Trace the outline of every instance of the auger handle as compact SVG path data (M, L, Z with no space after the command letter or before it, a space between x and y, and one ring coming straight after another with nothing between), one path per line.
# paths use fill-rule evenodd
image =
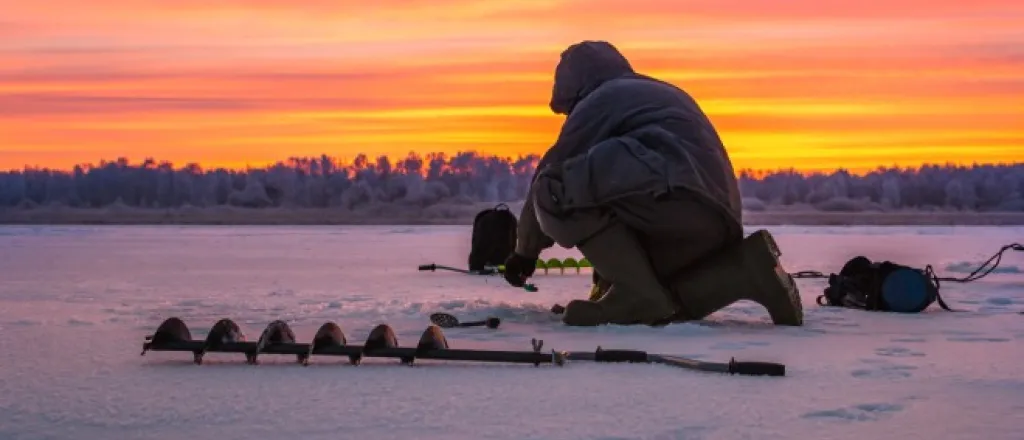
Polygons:
M778 363L750 361L738 362L733 358L728 363L703 361L686 357L646 353L648 362L701 371L754 376L786 376L786 366ZM610 351L615 358L623 360L635 361L640 359L640 352L634 352L627 350ZM600 349L597 354L601 355Z
M487 319L478 321L462 322L458 323L458 327L468 327L485 326L489 328L493 329L497 328L500 324L500 319L496 317L488 317Z
M729 362L729 367L728 372L731 374L736 374L754 376L785 376L786 365L777 363L752 361L738 362L734 359Z
M648 353L644 351L634 350L620 350L622 349L605 350L600 348L594 352L594 361L599 362L649 362Z

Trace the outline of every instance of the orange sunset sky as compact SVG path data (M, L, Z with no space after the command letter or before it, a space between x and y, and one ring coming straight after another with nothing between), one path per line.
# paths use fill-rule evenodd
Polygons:
M562 119L547 108L554 67L563 48L582 39L606 39L619 47L639 71L674 82L695 96L718 127L737 168L864 169L886 164L1024 162L1024 2L1017 0L693 0L490 0L360 0L0 0L0 169L42 166L61 168L124 156L137 163L146 157L205 166L260 166L292 156L330 155L346 161L358 154L403 156L411 150L420 153L471 150L510 156L543 152L555 138Z

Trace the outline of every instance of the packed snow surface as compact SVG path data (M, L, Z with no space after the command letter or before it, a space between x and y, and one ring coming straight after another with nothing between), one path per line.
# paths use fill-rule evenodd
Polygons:
M941 293L950 305L966 311L952 314L935 306L920 315L898 315L819 307L814 301L825 281L800 279L807 324L799 328L772 327L763 309L753 303L739 302L703 321L659 328L635 327L566 328L547 310L552 304L586 296L590 273L539 273L534 278L538 293L510 287L497 277L474 277L451 272L419 272L416 266L430 262L464 267L469 241L469 227L4 227L0 228L0 439L764 439L1024 439L1024 253L1008 252L999 271L970 284L943 283ZM370 358L360 366L347 365L344 358L314 357L309 367L298 366L292 356L263 355L260 365L246 365L242 354L208 354L204 366L193 365L190 353L151 352L140 358L142 342L167 317L178 316L201 339L218 318L234 318L252 340L273 320L285 319L303 342L326 320L339 323L351 343L361 343L376 323L393 325L401 345L414 345L434 311L447 311L466 321L499 316L501 328L454 328L444 331L451 347L530 351L530 338L543 338L545 350L637 349L714 361L755 360L786 363L788 377L748 377L696 372L659 365L571 362L565 366L421 361L409 368L392 359ZM1007 243L1024 241L1024 228L934 227L773 227L787 270L834 272L856 254L921 267L930 263L941 276L963 276ZM578 251L554 248L543 257L579 257Z

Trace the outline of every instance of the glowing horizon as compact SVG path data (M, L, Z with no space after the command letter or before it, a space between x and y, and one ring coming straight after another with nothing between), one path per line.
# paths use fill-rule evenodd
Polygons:
M811 0L719 1L522 0L515 2L460 0L410 0L373 4L315 0L299 6L285 0L103 0L86 9L70 0L37 3L2 0L5 13L0 19L0 170L36 166L62 169L122 157L226 167L262 166L296 156L368 157L465 151L511 156L541 154L555 138L562 119L547 110L552 71L562 49L582 39L606 39L620 48L638 71L675 83L694 95L723 136L736 169L865 170L883 166L915 166L925 163L1024 163L1024 4L1010 0L894 0L825 5Z

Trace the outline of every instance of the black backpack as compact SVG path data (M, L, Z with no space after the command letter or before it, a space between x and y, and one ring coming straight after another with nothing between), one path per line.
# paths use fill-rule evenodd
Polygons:
M478 213L474 218L471 242L471 249L468 260L469 270L473 271L482 272L489 266L497 266L503 264L508 256L514 251L517 241L517 231L518 223L517 219L506 204L501 203L492 208L486 209Z
M858 256L848 261L842 268L839 274L830 274L828 278L828 286L817 299L818 305L844 307L872 311L881 311L901 313L918 313L937 301L941 308L952 311L939 295L938 286L929 270L920 270L888 261L874 262L863 256Z

